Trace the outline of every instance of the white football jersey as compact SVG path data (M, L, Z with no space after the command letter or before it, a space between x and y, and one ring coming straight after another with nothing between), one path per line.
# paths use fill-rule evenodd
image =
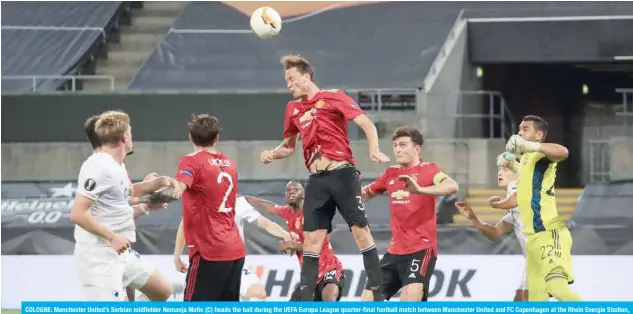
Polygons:
M82 195L94 201L89 213L101 224L107 227L110 231L123 234L133 243L136 239L134 215L134 209L127 202L131 191L131 183L125 166L117 163L112 156L106 153L99 152L92 155L83 163L78 178L77 193ZM105 239L91 233L76 225L74 233L75 240L78 242L94 244L106 244Z
M509 210L508 212L503 218L504 221L513 225L514 231L522 249L523 255L527 257L526 246L527 240L527 236L524 232L524 227L520 215L519 209L520 208L516 207ZM507 196L509 196L517 191L517 184L515 180L508 185L507 190Z
M240 235L245 242L244 231L244 222L252 223L262 215L243 197L239 197L236 199L235 214L235 221L238 227Z

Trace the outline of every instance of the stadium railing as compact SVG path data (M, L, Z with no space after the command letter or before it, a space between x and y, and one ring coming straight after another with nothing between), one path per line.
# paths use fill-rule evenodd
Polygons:
M611 155L613 143L612 139L602 139L598 140L588 140L589 150L589 167L588 180L590 183L601 182L610 182L613 176L611 165L612 160ZM633 135L633 88L618 88L614 91L622 95L622 103L615 107L616 108L615 115L621 119L622 125L619 132L623 137L629 137Z
M68 82L69 86L65 86L67 91L75 91L80 90L79 86L81 80L108 80L110 83L110 90L114 91L115 87L115 80L113 76L109 75L25 75L23 76L3 76L0 78L4 81L5 80L28 80L32 82L32 91L37 91L38 84L38 80L59 80ZM4 91L3 94L7 94Z

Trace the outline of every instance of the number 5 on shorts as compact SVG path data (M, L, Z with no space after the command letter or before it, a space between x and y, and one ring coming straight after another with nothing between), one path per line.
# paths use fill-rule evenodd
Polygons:
M229 181L229 186L225 193L221 204L220 205L218 212L227 213L231 212L233 208L227 207L226 208L226 203L231 192L234 186L231 175L225 172L221 172L218 174L217 183L219 184L223 182L221 181L225 178Z
M418 259L413 259L411 263L410 271L412 272L416 272L420 270L420 260Z

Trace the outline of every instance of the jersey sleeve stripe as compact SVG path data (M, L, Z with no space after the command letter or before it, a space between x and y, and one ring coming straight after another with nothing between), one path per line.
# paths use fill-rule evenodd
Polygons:
M550 162L547 158L543 157L535 163L535 165L532 180L532 192L531 205L533 212L533 226L534 232L540 232L545 231L544 223L542 219L541 212L541 193L544 176Z

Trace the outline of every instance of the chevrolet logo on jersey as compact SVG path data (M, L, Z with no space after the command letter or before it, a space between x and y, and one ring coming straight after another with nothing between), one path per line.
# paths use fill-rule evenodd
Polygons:
M391 197L396 199L401 200L402 199L410 196L410 191L398 190L391 193Z
M299 122L302 123L313 119L312 113L311 111L307 111L299 118Z

